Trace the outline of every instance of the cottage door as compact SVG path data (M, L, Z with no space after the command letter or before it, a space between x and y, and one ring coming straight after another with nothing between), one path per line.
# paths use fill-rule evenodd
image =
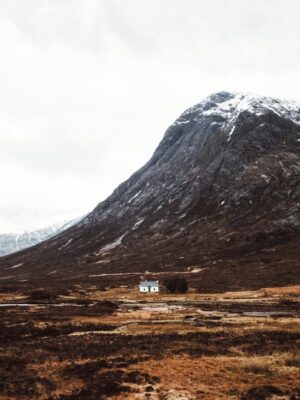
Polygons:
M149 284L148 288L148 292L151 292L151 286Z

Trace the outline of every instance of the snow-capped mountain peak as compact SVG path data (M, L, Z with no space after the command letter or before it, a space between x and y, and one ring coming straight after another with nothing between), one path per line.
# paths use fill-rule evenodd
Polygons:
M216 115L223 117L228 122L234 123L241 112L246 111L258 115L271 111L278 115L289 119L297 123L300 123L300 102L289 100L285 100L269 97L247 93L231 92L219 92L209 96L199 103L188 109L182 114L176 122L177 124L188 123L191 116L197 119L205 116Z
M196 124L201 123L204 119L211 118L211 124L218 126L227 137L227 141L230 141L232 135L235 130L240 115L245 112L253 115L260 116L269 113L273 113L280 117L287 119L295 123L300 124L300 102L279 99L247 93L229 92L222 91L209 96L199 103L189 108L174 122L173 126L189 129L189 124Z

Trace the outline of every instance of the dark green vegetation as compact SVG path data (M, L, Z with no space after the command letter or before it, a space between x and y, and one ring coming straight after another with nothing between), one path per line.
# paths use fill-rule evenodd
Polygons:
M167 278L166 278L163 283L167 290L171 293L186 293L188 289L188 285L187 281L184 277L176 276L172 276Z

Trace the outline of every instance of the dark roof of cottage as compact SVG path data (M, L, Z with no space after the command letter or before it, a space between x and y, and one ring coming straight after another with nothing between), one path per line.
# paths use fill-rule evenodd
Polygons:
M157 281L141 281L140 284L140 286L150 286L148 285L155 286L156 286L160 283Z

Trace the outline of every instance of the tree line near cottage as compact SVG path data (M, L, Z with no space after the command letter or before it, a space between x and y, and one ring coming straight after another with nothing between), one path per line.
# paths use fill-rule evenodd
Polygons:
M188 289L188 284L185 278L183 277L175 276L174 276L166 278L163 282L163 284L167 290L171 293L186 293Z

